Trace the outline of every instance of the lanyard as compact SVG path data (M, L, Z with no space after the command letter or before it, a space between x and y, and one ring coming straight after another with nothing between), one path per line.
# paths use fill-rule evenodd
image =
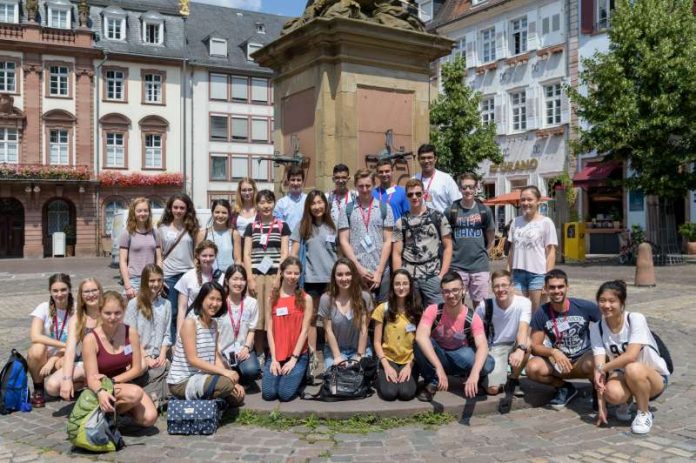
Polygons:
M264 251L266 251L270 240L270 236L274 228L279 221L275 218L271 223L269 227L268 234L267 232L265 242L266 243L262 244ZM260 222L256 222L254 227L258 227L261 234L260 242L264 242L263 238L264 234L263 233L263 224ZM279 226L279 233L281 233L281 229Z
M433 181L434 177L435 179L436 172L433 172L433 175L431 176L425 189L425 193L424 195L426 199L430 197L429 190ZM421 175L421 179L422 181L422 177Z
M335 189L334 193L334 197L337 205L337 207L340 214L341 208L341 200ZM346 191L344 199L344 200L347 205L349 195L349 191Z
M556 345L561 345L564 336L562 331L559 330L555 311L552 307L549 306L553 326L552 326L556 340ZM563 321L567 323L567 319L569 310L569 301L564 302L564 308L565 308Z
M68 311L66 309L65 313L60 330L60 332L58 332L58 328L57 309L56 311L56 315L55 313L53 317L54 325L54 330L55 340L60 341L63 333L68 315Z
M368 212L366 216L361 205L359 208L366 231L369 231L369 226L371 214L373 207L374 199L374 197L370 203L370 204Z
M387 195L386 203L389 204L390 204L390 202L394 193L392 193ZM384 200L381 198L383 197L381 191L380 193L380 200ZM388 189L384 189L384 190L385 195ZM393 188L395 188L394 186Z
M240 311L239 318L236 324L232 315L231 303L231 299L228 298L228 313L232 327L234 336L234 342L236 342L241 326L242 317L243 317L244 304L244 300L242 298L240 305Z

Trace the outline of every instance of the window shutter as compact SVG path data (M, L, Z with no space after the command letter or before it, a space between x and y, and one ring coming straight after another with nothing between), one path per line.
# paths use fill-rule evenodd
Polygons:
M581 0L581 32L586 34L590 34L594 31L595 17L594 19L595 11L595 0Z
M537 106L536 89L532 87L526 89L526 100L527 130L537 129L537 121L538 117L537 112Z
M466 49L461 51L464 53L465 51L466 67L469 68L477 66L476 54L475 50L476 42L476 33L469 33L465 35Z
M506 21L501 21L495 24L495 38L496 58L497 60L505 58L507 56L506 39Z
M563 89L561 97L561 124L568 124L570 121L570 106L569 99L566 93L565 89Z
M536 49L539 47L537 30L537 26L538 14L536 10L532 10L527 14L528 36L527 51L531 51Z
M506 119L506 112L505 99L503 95L497 94L494 97L494 114L496 125L496 133L499 135L503 135L507 132Z

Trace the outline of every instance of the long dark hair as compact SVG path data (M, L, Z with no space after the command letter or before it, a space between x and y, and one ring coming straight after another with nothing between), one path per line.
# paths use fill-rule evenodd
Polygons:
M316 197L320 197L324 203L325 209L322 218L322 222L336 232L336 227L331 216L331 208L324 193L319 190L315 189L309 192L304 204L304 210L300 225L299 233L301 238L304 240L308 240L313 234L313 227L315 224L315 218L311 211L312 203Z
M211 215L206 228L213 228L215 220L214 217L214 211L216 207L221 206L225 208L228 212L227 229L232 228L233 218L233 210L229 200L222 198L212 200L210 211L211 211Z
M73 315L74 305L74 298L72 293L72 289L71 280L70 276L64 273L55 273L49 277L49 282L48 286L50 295L50 290L53 284L58 283L63 283L67 285L68 289L68 299L67 306L65 310L69 315ZM56 317L57 309L55 303L52 296L49 296L49 314L52 319L55 315Z
M169 225L173 222L174 217L171 209L174 201L179 200L185 203L187 209L183 221L184 228L193 238L200 228L194 205L190 197L184 193L175 193L168 199L163 213L158 224L159 225Z
M405 314L409 321L416 325L419 323L422 313L422 305L419 292L415 290L415 286L413 278L407 270L403 269L398 269L392 273L388 296L388 310L386 316L388 322L395 322L398 314L397 297L394 290L394 283L396 276L401 275L406 276L409 282L409 293L406 297L405 302Z
M213 315L213 318L222 316L227 310L226 300L224 291L221 285L214 281L203 283L198 294L191 307L196 316L200 316L203 302L208 295L213 291L218 291L222 300L222 304L218 312Z
M294 265L298 267L301 275L302 269L302 265L300 260L293 256L288 256L280 265L280 283L278 287L273 289L271 295L271 307L275 306L280 297L280 288L282 288L283 280L283 273L289 266ZM305 309L304 290L297 285L295 292L295 307L302 311Z
M230 292L229 279L236 273L240 273L244 279L247 283L244 288L241 295L242 301L246 297L248 281L247 272L244 266L238 264L234 264L229 266L225 273L224 277L223 286L225 298L229 298Z
M352 275L351 284L348 290L351 304L351 308L353 312L353 323L356 328L361 328L364 316L367 316L367 308L363 298L363 294L362 287L360 283L360 277L356 265L349 259L341 256L335 263L332 269L330 282L327 291L330 297L330 307L335 309L335 301L339 294L339 288L336 282L336 274L338 265L346 265L350 270Z

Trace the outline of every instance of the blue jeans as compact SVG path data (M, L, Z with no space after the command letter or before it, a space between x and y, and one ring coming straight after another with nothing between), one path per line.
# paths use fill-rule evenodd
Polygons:
M512 280L514 288L520 291L526 292L536 290L540 290L544 287L545 281L545 274L539 274L520 269L513 269L512 274Z
M237 365L234 369L239 373L240 377L240 382L244 383L248 383L252 382L257 379L260 369L258 358L255 352L252 350L249 354L248 358Z
M475 360L475 350L469 347L461 347L455 350L446 350L439 346L437 342L431 339L433 348L446 374L456 376L469 376ZM438 380L435 368L428 360L416 341L414 344L414 354L416 363L420 373L423 377L426 384L438 385ZM495 365L494 359L488 355L479 375L482 378L488 375L493 369Z
M267 353L261 385L262 391L262 398L267 401L278 400L282 402L286 402L292 400L298 395L304 380L309 360L309 356L306 352L305 354L300 355L295 366L289 374L276 376L272 374L270 370L271 360L271 355Z
M172 345L175 345L177 337L176 338L177 332L176 328L177 326L178 304L178 291L174 289L175 286L183 275L183 273L174 275L165 278L164 282L168 289L168 295L167 299L171 305L171 317L170 338L172 341Z
M327 370L334 364L334 360L332 351L330 347L327 342L324 347L323 351L325 368ZM345 348L340 350L342 356L347 360L351 359L357 353L357 349L349 348ZM364 357L372 357L372 351L369 345L370 343L368 339L368 345Z
M416 289L419 291L421 298L423 307L433 304L438 304L444 302L441 294L440 281L439 276L435 275L424 279L414 279Z

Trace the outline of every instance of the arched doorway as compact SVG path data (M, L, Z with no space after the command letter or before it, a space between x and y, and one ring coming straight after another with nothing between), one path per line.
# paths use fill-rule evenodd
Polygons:
M73 204L69 200L62 198L55 198L46 202L44 206L43 215L44 245L44 256L52 256L52 234L56 232L64 232L66 235L66 246L75 245L76 238L75 217L75 209Z
M20 201L14 198L0 198L0 258L23 258L24 236L24 208Z

